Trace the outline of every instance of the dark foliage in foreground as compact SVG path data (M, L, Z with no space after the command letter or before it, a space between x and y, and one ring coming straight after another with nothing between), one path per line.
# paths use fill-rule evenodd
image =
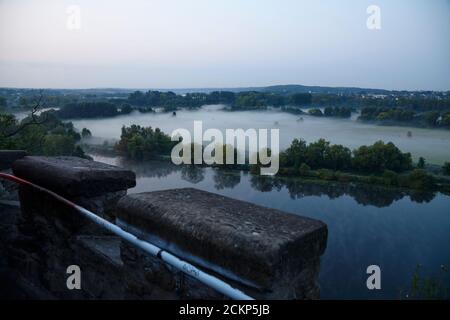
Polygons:
M0 149L8 149L6 150L18 149L27 151L30 155L65 156L73 156L86 157L81 147L77 144L80 140L81 136L74 128L72 122L63 122L59 120L54 111L48 111L42 113L33 120L30 116L18 122L12 114L0 114Z

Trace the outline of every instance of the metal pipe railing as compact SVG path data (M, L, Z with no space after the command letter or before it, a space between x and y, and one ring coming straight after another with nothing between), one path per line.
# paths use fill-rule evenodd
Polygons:
M253 298L223 281L211 275L180 259L172 254L149 242L139 239L134 235L122 229L116 225L98 216L94 213L68 200L52 191L28 181L10 174L0 173L1 178L34 188L50 195L59 201L74 209L91 221L104 228L135 246L141 249L147 253L159 259L178 270L196 279L202 283L210 287L232 299L239 300L253 300Z

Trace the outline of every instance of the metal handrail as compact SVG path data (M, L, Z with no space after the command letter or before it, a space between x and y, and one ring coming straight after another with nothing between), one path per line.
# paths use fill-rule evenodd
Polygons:
M118 226L100 217L94 213L72 202L52 191L21 178L8 174L0 173L0 178L31 187L46 193L80 213L91 221L104 228L154 257L159 259L180 271L196 279L202 283L210 287L232 299L239 300L254 300L249 296L225 282L201 270L189 263L180 259L172 254L157 246L149 242L141 240L134 235L124 230Z

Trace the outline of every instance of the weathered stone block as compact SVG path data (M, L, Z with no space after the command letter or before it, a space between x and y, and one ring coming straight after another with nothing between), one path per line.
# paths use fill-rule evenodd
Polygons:
M319 291L317 281L321 255L326 248L327 228L322 222L193 189L179 189L124 196L127 188L135 184L134 173L119 168L72 157L26 157L13 164L15 174L58 193L102 216L108 211L118 212L118 224L139 237L150 241L237 287L256 298L268 299L319 298ZM8 252L8 260L4 267L15 271L17 280L25 282L20 286L29 296L71 299L106 299L115 298L160 299L221 299L225 297L196 280L168 266L157 258L151 257L108 233L45 193L22 185L20 189L21 213L14 222L14 228L6 228L13 237L3 237L11 243L0 251ZM65 284L67 265L78 264L84 272L82 290L78 292L68 291ZM115 215L108 215L108 219L116 221ZM114 207L119 199L118 209Z
M134 172L110 165L75 157L51 157L27 156L13 163L13 171L15 175L23 178L63 195L74 197L92 197L104 194L110 192L114 192L127 189L135 186L135 176Z
M122 266L117 262L120 256L120 240L110 236L108 232L80 215L71 208L46 193L27 186L21 186L19 190L21 208L20 217L16 218L17 236L12 239L8 256L7 266L17 273L17 278L30 285L19 285L29 295L36 298L45 297L47 292L56 298L71 299L106 299L123 297L123 279ZM14 174L53 191L109 220L116 219L112 213L119 198L125 195L128 187L135 185L135 174L130 171L96 162L73 157L26 157L16 161L13 165ZM82 290L68 290L66 284L67 275L66 268L73 264L78 265L85 272ZM40 289L32 292L31 287Z
M0 150L0 170L2 170L10 168L13 162L26 156L28 154L24 151L20 150Z
M317 282L321 254L325 251L327 236L327 227L321 221L310 219L203 191L187 188L128 195L118 202L117 217L121 226L129 231L147 239L167 250L199 266L214 271L223 276L265 291L272 291L264 298L317 298L319 292Z

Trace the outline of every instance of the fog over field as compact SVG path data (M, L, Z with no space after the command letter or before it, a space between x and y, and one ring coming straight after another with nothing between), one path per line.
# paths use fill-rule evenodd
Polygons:
M422 156L429 162L441 165L450 158L450 130L441 130L392 126L380 126L358 122L354 118L348 119L322 118L307 116L298 116L276 111L251 111L233 112L217 110L217 107L206 107L197 111L189 111L179 110L175 118L170 113L142 114L138 112L128 115L105 119L83 120L72 120L77 129L89 128L93 135L93 142L99 144L106 140L120 140L121 127L136 124L160 129L169 134L177 128L185 128L193 132L193 121L202 121L204 129L211 128L219 128L225 136L225 128L240 128L244 129L253 128L276 128L280 130L280 148L284 149L288 147L294 138L302 138L309 142L313 142L321 138L352 148L371 144L379 140L392 142L405 152L411 152L415 160ZM408 137L408 131L412 132L412 137Z

